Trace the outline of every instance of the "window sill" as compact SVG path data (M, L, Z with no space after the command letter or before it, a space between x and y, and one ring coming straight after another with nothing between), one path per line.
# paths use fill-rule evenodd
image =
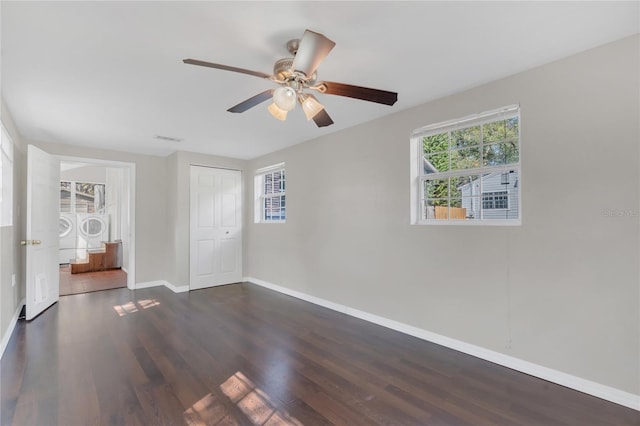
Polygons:
M440 220L422 220L412 224L412 225L427 226L521 226L522 222L520 219L516 220L486 220L446 220L442 219Z

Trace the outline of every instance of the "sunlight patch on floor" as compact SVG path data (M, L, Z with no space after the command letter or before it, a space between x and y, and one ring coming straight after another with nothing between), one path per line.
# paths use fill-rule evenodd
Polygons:
M220 385L221 391L237 406L254 425L267 426L285 425L302 426L302 423L285 412L277 409L268 395L259 388L241 372L237 372ZM188 424L215 424L220 421L225 414L224 406L210 393L197 402L183 414Z
M194 404L182 414L187 425L213 425L222 423L226 415L226 409L224 406L213 394L209 393ZM227 423L231 424L234 422L229 422Z
M132 301L122 305L114 305L113 308L120 317L146 309L159 305L161 303L153 299L143 299L145 300Z

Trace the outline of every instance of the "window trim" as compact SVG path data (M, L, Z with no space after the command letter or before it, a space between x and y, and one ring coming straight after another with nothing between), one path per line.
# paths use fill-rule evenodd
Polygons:
M522 204L522 172L521 119L519 103L459 118L436 123L421 127L412 132L410 138L410 155L411 159L410 168L410 224L415 225L445 226L449 225L462 226L521 226L523 213ZM445 219L424 219L422 213L424 207L421 202L422 184L424 179L423 164L422 137L437 134L439 130L446 131L451 131L489 123L514 116L518 116L518 130L519 162L510 164L457 170L450 170L436 174L435 178L457 176L461 173L471 175L476 174L480 175L496 172L505 172L516 169L518 173L518 219L486 219L482 218L473 220ZM494 211L499 209L488 209Z
M286 173L285 162L276 164L258 169L254 173L254 223L269 223L282 224L286 223L286 209L285 212L285 219L265 219L265 200L268 198L272 198L285 196L286 201ZM264 179L266 175L282 170L285 176L285 191L272 194L264 194Z

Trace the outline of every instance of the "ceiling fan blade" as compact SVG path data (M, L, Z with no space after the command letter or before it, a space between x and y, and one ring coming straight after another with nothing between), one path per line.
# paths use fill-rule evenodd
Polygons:
M332 120L328 114L325 109L323 109L312 118L318 127L325 127L334 124L333 120Z
M273 90L269 89L250 98L232 107L227 110L228 112L237 113L241 113L271 98L273 94Z
M315 71L320 64L333 48L336 43L319 33L314 32L307 29L304 34L301 40L291 68L297 71L303 72L306 76L310 77Z
M317 84L314 88L322 93L348 97L388 105L392 105L396 103L398 94L394 92L387 91L340 83L323 81Z
M236 67L202 61L194 59L184 59L182 63L224 70L246 74L251 75L262 78L271 78L271 75L264 73L245 69Z

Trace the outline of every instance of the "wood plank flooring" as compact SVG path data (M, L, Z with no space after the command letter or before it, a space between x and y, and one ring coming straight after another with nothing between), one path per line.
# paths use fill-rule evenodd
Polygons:
M215 425L534 425L640 425L640 413L470 356L249 284L243 283L179 294L162 287L139 290L120 289L65 297L32 322L19 322L1 361L1 425L169 425L192 424Z
M59 292L60 296L85 293L89 292L113 289L118 288L123 288L127 286L127 273L121 269L114 269L102 271L72 274L69 265L60 265L59 269L60 273Z

